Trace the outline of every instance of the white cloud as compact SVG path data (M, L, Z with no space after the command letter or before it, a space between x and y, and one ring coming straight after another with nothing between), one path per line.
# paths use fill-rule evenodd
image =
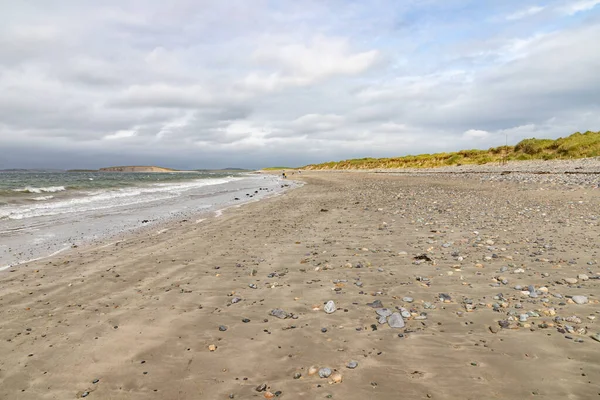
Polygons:
M600 3L600 0L582 0L580 1L569 1L566 5L561 8L562 11L569 15L573 15L582 12L591 10Z
M137 135L137 132L134 130L121 130L111 134L107 135L102 139L109 140L115 140L129 138L133 137Z
M291 86L306 86L337 75L350 76L359 74L367 70L377 62L379 55L378 50L372 50L361 52L353 52L347 39L316 36L308 43L278 44L263 46L255 51L253 55L255 61L272 72L251 72L241 82L243 86L252 90L263 91L272 91Z
M519 20L539 13L545 9L545 7L541 6L533 6L526 9L518 11L514 13L507 16L506 15L506 20L514 21L515 20Z
M482 130L470 129L463 133L463 137L467 139L484 139L490 136L490 132Z

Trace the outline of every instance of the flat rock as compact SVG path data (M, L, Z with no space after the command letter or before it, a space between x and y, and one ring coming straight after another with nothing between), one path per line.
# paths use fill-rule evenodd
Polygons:
M405 327L405 323L401 315L401 314L396 312L391 315L388 319L388 325L392 328L403 328Z
M272 309L269 314L280 319L285 319L290 317L290 314L281 309Z
M574 295L576 296L572 296L572 300L577 304L585 304L589 302L588 298L586 296L580 295Z
M381 301L379 300L375 300L375 301L371 303L367 303L366 305L373 308L383 308L383 305Z
M392 315L392 311L390 309L386 308L382 308L380 309L376 309L376 313L380 316L387 317L391 315Z

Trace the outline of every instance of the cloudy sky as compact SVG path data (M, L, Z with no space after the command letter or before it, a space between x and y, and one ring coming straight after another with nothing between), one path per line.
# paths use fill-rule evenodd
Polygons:
M293 166L316 162L368 156L392 156L494 146L528 137L560 137L576 131L600 130L600 0L172 0L68 1L0 0L0 168L93 168L117 164L153 164L179 168Z

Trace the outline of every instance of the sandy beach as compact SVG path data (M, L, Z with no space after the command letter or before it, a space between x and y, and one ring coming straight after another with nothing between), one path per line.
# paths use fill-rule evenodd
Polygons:
M336 172L328 173L311 172L290 177L307 183L281 195L227 210L215 218L178 220L163 229L131 235L119 242L71 249L54 257L0 272L0 399L243 399L277 398L298 399L591 399L600 397L600 263L600 192L597 188L448 177Z

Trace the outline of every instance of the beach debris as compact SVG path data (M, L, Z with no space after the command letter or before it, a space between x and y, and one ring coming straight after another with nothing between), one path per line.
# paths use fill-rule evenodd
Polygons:
M333 300L329 300L325 305L324 307L324 311L329 314L330 314L334 313L337 309L335 304Z

